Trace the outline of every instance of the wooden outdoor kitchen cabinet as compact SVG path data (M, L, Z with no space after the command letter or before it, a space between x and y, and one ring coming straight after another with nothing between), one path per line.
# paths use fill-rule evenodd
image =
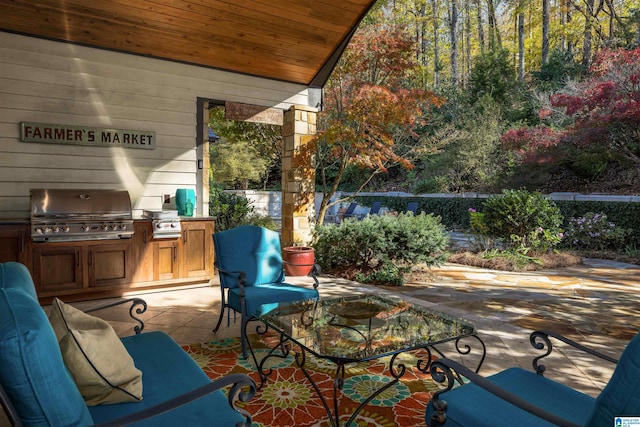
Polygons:
M212 220L189 220L181 222L182 231L181 248L180 277L185 279L202 278L212 278L214 273L213 266L214 255L213 254L213 241L212 236L214 229L214 225Z
M31 267L30 244L30 226L27 222L22 224L6 224L0 225L0 262L14 261L23 263L29 268Z
M49 303L54 296L70 301L122 295L125 291L154 289L164 287L206 283L214 277L212 236L214 229L213 218L184 218L181 222L182 232L180 238L166 239L153 239L151 220L134 220L134 234L131 239L31 243L29 223L0 224L0 262L19 261L26 265L31 271L38 294L43 303Z
M88 293L114 286L123 285L131 282L132 272L131 241L114 241L107 240L98 242L94 241L70 242L35 243L33 247L33 278L40 297L81 293Z
M181 221L181 237L170 239L153 239L152 225L150 220L135 221L134 226L135 233L133 239L134 265L135 269L133 276L134 287L146 282L156 281L158 285L165 285L191 283L202 281L207 281L213 277L213 248L212 237L214 226L213 219L190 219Z

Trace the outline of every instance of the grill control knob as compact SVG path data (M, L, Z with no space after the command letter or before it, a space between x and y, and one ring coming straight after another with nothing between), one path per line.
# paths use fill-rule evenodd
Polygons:
M118 229L118 225L117 224L113 224L109 227L113 230L117 230Z
M52 227L52 231L56 233L60 231L60 227L56 225Z
M84 232L88 232L90 228L88 225L84 224L81 227L81 228Z
M122 224L118 227L122 230L126 230L127 226L126 228L126 224Z
M101 227L101 228L103 231L107 231L108 230L108 226L107 224L103 224Z
M69 226L65 225L62 227L62 231L66 233L70 231L70 230Z
M44 232L42 228L37 228L33 231L37 234L43 234Z

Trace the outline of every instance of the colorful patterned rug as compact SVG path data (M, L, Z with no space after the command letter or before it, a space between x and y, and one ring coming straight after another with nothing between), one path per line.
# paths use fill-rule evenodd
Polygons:
M252 414L254 427L330 426L325 408L302 371L295 363L292 351L286 359L276 358L268 359L273 372L266 383L256 394L253 400L241 406ZM438 385L431 380L430 376L416 369L416 355L404 354L396 358L396 365L403 362L407 369L401 381L380 394L364 408L356 418L356 426L363 427L425 426L425 407L432 393L438 389ZM240 338L228 338L201 344L184 346L185 351L199 364L207 375L214 378L231 373L248 373L259 385L259 376L250 355L246 361L241 357ZM342 426L360 403L374 391L393 379L389 374L389 356L372 362L347 365L343 390L339 394L340 421ZM333 381L336 367L333 363L307 355L307 361L305 366L325 397L329 406L333 411ZM259 361L277 341L276 335L267 334L262 337L255 335L249 336Z

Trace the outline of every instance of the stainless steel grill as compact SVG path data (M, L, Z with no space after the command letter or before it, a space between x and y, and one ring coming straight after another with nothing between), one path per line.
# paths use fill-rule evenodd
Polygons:
M94 240L131 238L133 234L133 222L130 198L128 192L123 190L90 190L68 189L32 189L30 193L31 227L31 237L34 242L44 242Z
M177 210L161 211L157 211L143 210L143 217L152 219L153 237L155 239L175 239L181 237L181 225Z

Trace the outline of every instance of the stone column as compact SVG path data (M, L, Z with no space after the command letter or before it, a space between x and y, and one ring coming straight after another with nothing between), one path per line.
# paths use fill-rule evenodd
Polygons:
M315 145L311 142L316 132L316 125L317 109L300 105L295 105L285 112L282 130L283 142L282 165L282 228L281 235L283 247L295 245L306 245L310 243L312 238L312 229L315 219L314 191L315 187Z

